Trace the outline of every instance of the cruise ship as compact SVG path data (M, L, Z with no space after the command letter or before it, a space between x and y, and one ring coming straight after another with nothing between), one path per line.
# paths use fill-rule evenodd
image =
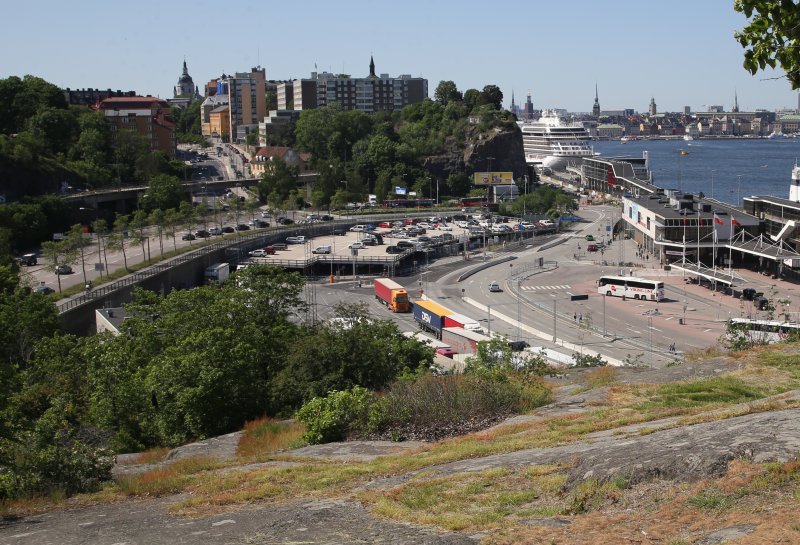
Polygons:
M563 121L554 110L544 109L539 121L527 122L519 122L522 131L524 151L527 164L539 167L546 167L556 170L564 170L568 166L580 166L583 157L591 157L596 155L589 143L590 135L587 129L580 123L571 123Z

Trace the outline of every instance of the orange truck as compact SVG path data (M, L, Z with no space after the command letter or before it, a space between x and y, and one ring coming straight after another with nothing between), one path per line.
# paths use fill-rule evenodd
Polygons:
M374 289L375 297L379 300L394 312L409 312L410 308L410 303L407 291L400 285L391 279L385 278L377 278L374 282Z

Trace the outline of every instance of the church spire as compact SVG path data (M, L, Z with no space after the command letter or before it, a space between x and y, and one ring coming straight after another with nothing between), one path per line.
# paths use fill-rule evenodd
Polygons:
M186 60L184 57L183 66L183 75L188 75L188 70Z
M599 117L600 115L600 109L597 82L596 85L596 90L594 103L592 112L594 117Z
M375 66L374 62L373 57L371 54L370 63L370 69L369 78L377 78L376 74L375 73Z
M733 111L734 113L738 113L739 112L738 97L737 91L735 89L735 98L734 102Z

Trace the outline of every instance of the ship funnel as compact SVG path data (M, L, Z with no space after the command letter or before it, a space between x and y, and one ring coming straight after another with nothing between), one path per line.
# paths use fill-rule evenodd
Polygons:
M790 188L789 196L789 200L793 202L800 202L800 166L794 165L792 172L792 178Z

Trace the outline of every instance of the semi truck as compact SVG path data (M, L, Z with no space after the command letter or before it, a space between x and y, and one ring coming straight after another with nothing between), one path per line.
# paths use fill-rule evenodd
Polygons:
M413 316L419 327L436 335L437 339L441 339L441 333L444 326L444 317L454 312L430 300L421 300L413 303Z
M395 313L410 311L410 303L407 291L403 287L393 280L386 278L377 278L374 282L374 291L375 297Z
M205 269L205 280L206 284L223 284L228 279L230 272L230 268L228 263L217 263L210 266Z
M470 331L474 331L478 333L483 333L484 331L481 325L477 321L462 314L450 314L452 315L445 316L444 327L459 327Z

